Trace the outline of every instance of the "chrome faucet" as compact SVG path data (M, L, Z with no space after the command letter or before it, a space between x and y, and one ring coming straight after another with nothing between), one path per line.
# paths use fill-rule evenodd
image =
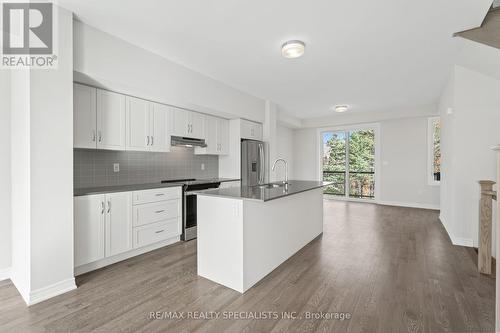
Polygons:
M285 181L284 179L283 184L288 184L288 164L286 160L282 158L277 158L279 159L276 159L273 165L272 170L273 171L275 171L276 165L277 163L281 161L282 162L285 164Z

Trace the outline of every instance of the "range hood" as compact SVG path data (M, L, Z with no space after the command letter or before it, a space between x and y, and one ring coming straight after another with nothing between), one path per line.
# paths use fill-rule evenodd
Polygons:
M173 146L194 147L207 147L207 144L206 144L204 139L198 139L186 137L172 136L171 139L171 145Z

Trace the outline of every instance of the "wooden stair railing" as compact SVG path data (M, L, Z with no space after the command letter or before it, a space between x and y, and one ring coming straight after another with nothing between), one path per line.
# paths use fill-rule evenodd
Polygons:
M494 181L486 180L479 181L481 190L479 225L478 263L478 269L480 273L491 275L491 264L492 232L492 216L493 200L497 200L497 192L493 190Z

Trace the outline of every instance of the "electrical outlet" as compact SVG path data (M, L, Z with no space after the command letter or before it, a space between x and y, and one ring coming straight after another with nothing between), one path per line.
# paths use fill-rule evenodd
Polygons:
M113 171L116 173L120 171L120 168L119 163L114 163L113 166Z
M205 164L203 163L201 163L201 170L205 170Z

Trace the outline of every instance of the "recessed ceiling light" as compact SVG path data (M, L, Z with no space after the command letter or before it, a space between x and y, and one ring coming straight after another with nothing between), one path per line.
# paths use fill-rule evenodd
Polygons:
M305 50L305 43L299 40L292 40L285 42L282 46L282 55L286 58L297 58L303 55Z
M346 112L348 110L348 106L346 105L338 105L334 107L334 111L340 113Z

